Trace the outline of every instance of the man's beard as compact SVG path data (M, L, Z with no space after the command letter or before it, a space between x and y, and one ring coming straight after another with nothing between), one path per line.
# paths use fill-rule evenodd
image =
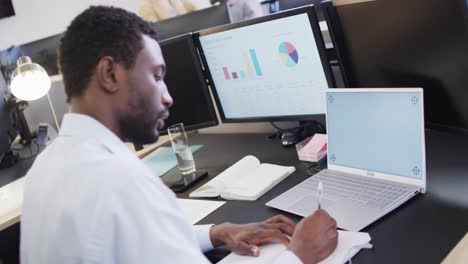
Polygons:
M166 109L158 113L151 111L150 102L143 96L134 96L134 100L129 99L129 113L120 120L120 128L125 141L140 145L153 143L157 141L159 137L158 126L157 128L158 121L168 110Z
M123 136L125 141L134 143L140 145L149 144L153 143L157 141L159 137L159 133L156 126L156 122L150 122L142 115L137 115L131 114L121 121L120 125ZM149 113L145 113L143 114L149 116Z

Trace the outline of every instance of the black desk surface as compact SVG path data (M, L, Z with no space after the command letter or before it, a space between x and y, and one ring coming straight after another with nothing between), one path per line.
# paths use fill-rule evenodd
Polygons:
M459 241L468 230L468 137L464 136L432 131L426 131L427 171L427 192L412 199L363 230L370 233L374 247L370 250L363 250L353 258L353 263L440 263L443 259ZM283 213L295 221L300 221L300 217L267 207L265 203L309 177L306 172L309 164L298 160L295 148L283 148L278 140L269 140L265 134L254 135L250 134L215 135L192 134L190 138L190 144L201 144L205 146L194 154L197 168L209 170L209 177L186 192L177 196L187 199L190 192L248 154L256 156L262 162L284 165L292 165L296 166L296 172L254 202L229 201L220 208L200 221L198 224L209 223L219 224L224 222L245 223L264 220L279 213Z

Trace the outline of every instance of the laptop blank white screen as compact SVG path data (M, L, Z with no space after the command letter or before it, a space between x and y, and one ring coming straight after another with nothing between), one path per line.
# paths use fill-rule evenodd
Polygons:
M328 164L400 176L416 179L422 179L425 168L424 164L423 131L424 127L422 108L422 92L334 92L327 92L327 122L328 144Z

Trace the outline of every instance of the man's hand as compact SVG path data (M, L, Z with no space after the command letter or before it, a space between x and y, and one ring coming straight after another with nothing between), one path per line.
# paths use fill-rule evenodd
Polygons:
M308 264L317 263L330 255L335 249L337 245L338 234L336 228L336 221L332 218L324 210L319 210L310 216L306 217L298 224L289 244L288 248L301 259L303 263Z
M270 241L279 241L288 246L289 242L288 236L292 236L296 226L294 222L282 215L278 215L261 223L241 224L236 224L226 223L213 226L210 231L210 236L213 246L217 247L220 246L225 245L237 254L258 256L260 253L258 246L259 244Z

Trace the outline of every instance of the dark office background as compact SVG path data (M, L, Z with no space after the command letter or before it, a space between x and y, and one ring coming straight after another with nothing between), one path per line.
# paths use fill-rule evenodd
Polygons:
M0 0L0 18L8 17L16 15L15 14L14 10L11 0Z

